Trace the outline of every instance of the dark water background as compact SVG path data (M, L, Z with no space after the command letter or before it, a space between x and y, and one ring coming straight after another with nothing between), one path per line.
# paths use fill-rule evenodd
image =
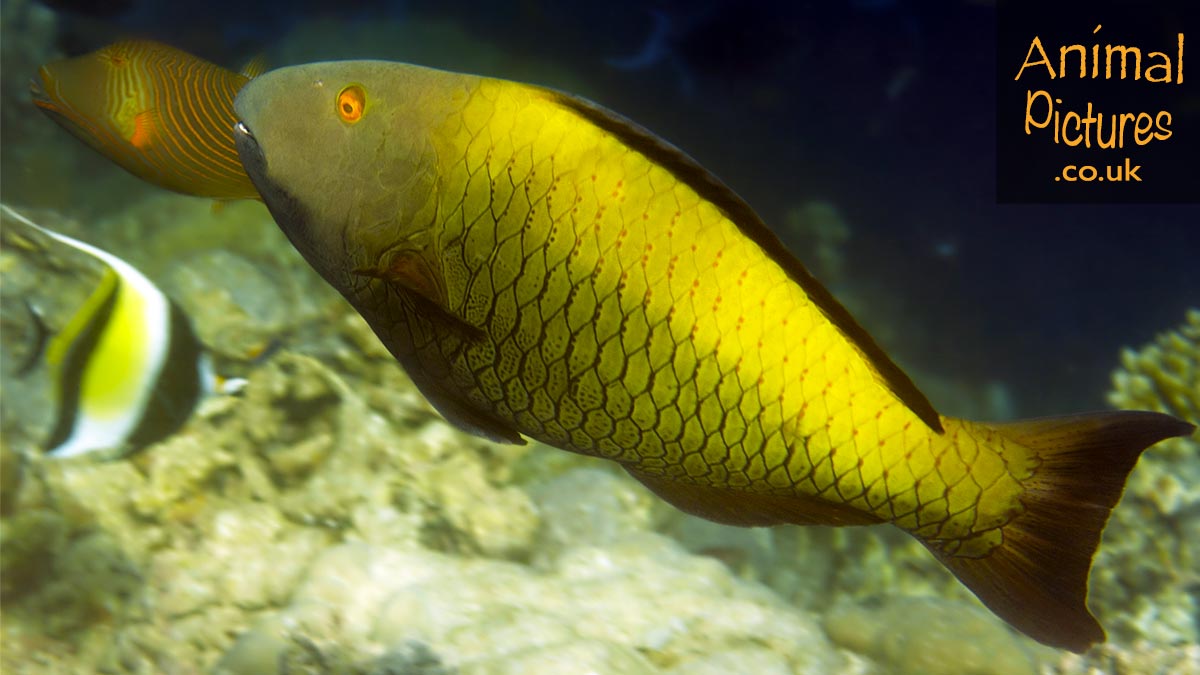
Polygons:
M812 255L784 225L787 212L813 200L833 203L850 227L845 270L832 289L862 298L857 316L902 364L925 374L974 383L1000 382L1010 390L1016 415L1052 414L1104 406L1104 393L1122 346L1137 346L1181 321L1186 307L1200 305L1200 208L1183 205L997 205L995 128L996 6L986 2L905 2L898 0L781 3L701 2L336 2L244 2L166 3L143 0L58 2L75 8L61 14L56 46L73 56L125 37L157 38L232 68L261 52L273 66L320 58L378 57L415 60L402 44L378 40L392 28L444 21L514 59L551 64L574 79L544 83L570 88L630 117L684 149L740 193L803 261ZM501 63L480 65L468 47L444 51L425 65L483 70L484 74L518 76ZM953 413L957 402L932 396L939 407ZM94 171L120 171L98 160ZM1200 124L1178 132L1200 134ZM297 51L297 32L307 35ZM85 205L61 204L67 212Z

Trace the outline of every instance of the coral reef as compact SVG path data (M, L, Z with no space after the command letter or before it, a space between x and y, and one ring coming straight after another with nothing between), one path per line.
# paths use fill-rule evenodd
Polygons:
M1092 603L1112 636L1127 645L1143 641L1161 645L1198 643L1200 637L1200 437L1166 440L1145 453L1131 476L1124 495L1107 528L1092 580ZM1139 350L1126 349L1121 356L1122 367L1113 373L1113 390L1108 399L1115 407L1162 411L1195 423L1200 422L1200 309L1191 309L1180 327L1162 334Z
M1170 646L1156 645L1142 640L1129 647L1112 643L1101 645L1085 654L1065 654L1058 663L1042 671L1047 675L1096 675L1100 673L1112 673L1116 675L1200 675L1200 646L1194 643Z

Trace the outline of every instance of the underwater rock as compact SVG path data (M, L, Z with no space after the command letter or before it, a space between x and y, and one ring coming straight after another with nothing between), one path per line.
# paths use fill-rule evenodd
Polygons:
M216 210L208 200L156 193L97 223L95 228L104 233L104 243L112 250L127 252L129 261L153 279L160 280L164 290L190 315L200 340L217 354L234 359L250 359L277 340L298 348L308 325L324 318L330 304L339 302L337 295L325 286L287 242L261 204L253 201L227 202Z
M554 672L656 672L679 667L681 672L702 672L707 655L747 653L751 663L780 664L796 672L839 672L847 661L834 650L812 618L780 603L763 587L736 579L716 560L690 555L666 538L644 532L608 546L570 548L545 572L514 563L445 555L424 550L349 544L329 549L318 558L280 617L241 636L230 655L282 644L268 633L281 627L320 626L319 639L344 646L357 660L417 640L463 673Z
M1144 454L1131 475L1123 498L1109 522L1092 578L1092 603L1103 623L1110 628L1110 638L1128 646L1144 640L1156 645L1195 644L1200 640L1200 437L1194 436L1163 441ZM1200 309L1190 309L1183 324L1156 337L1153 342L1137 350L1125 348L1121 355L1122 367L1113 373L1109 402L1118 407L1162 411L1193 423L1200 422Z
M886 666L893 675L1036 675L1039 657L1044 658L1055 652L1015 634L1001 621L976 606L930 597L889 598L880 605L841 605L825 617L824 626L831 639L838 645L870 656Z
M69 540L70 528L62 516L47 509L30 509L0 521L0 598L7 602L12 602L14 598L37 588L51 575L51 564L55 557L62 554Z
M1047 675L1094 675L1098 673L1173 675L1200 675L1200 645L1190 644L1163 646L1140 641L1129 648L1111 643L1099 645L1085 654L1064 654L1059 662L1046 671Z
M221 250L199 252L180 261L173 269L165 285L192 319L199 338L213 352L227 357L245 359L263 351L283 333L292 303L285 293L287 287L277 287L269 271L236 254ZM220 285L214 284L213 276L219 276L224 282Z
M7 526L3 530L6 621L18 616L23 627L56 638L66 638L80 631L123 620L142 585L141 575L114 538L96 529L66 540L64 523L55 521L44 513L36 520L50 531L50 539L39 539L39 533ZM36 573L21 563L38 565ZM29 519L19 519L18 523L28 527ZM13 536L27 538L31 541L13 540ZM38 543L34 549L29 546L30 541Z
M465 675L590 675L596 673L618 673L632 675L651 675L660 672L633 648L595 640L577 640L572 642L553 645L510 654L494 662L485 661L464 666L460 671Z
M180 434L172 437L161 443L152 454L147 452L145 462L147 470L144 480L131 495L131 506L140 516L155 517L168 512L175 517L185 517L191 500L203 492L203 488L215 473L236 465L234 456L220 447L210 447L211 439L204 440L197 434Z
M753 673L757 675L791 675L796 672L781 655L759 648L739 648L713 654L701 659L690 661L664 671L668 675L727 675L731 673Z
M538 559L551 559L564 549L584 545L602 546L614 543L625 537L651 529L657 508L655 497L629 477L615 474L606 468L589 465L571 470L544 483L534 486L530 490L542 516L542 525L535 553Z

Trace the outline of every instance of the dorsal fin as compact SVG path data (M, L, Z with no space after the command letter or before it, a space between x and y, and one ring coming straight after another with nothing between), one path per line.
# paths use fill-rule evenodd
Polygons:
M250 79L254 79L268 70L265 55L260 53L253 57L240 68L239 73Z
M934 431L941 433L943 429L939 415L933 406L902 369L898 367L848 312L780 241L748 204L726 185L682 151L629 119L589 101L556 90L541 88L548 98L620 139L630 147L666 169L716 207L748 237L752 240L801 287L826 318L854 345L861 351L887 388Z

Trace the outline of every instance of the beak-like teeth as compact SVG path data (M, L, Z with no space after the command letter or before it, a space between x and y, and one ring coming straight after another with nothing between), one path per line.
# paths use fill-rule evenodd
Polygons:
M30 91L32 100L36 103L48 103L49 99L38 77L35 77L30 79Z
M248 128L243 122L239 121L235 124L234 132L237 134L243 135L252 139L255 138Z

